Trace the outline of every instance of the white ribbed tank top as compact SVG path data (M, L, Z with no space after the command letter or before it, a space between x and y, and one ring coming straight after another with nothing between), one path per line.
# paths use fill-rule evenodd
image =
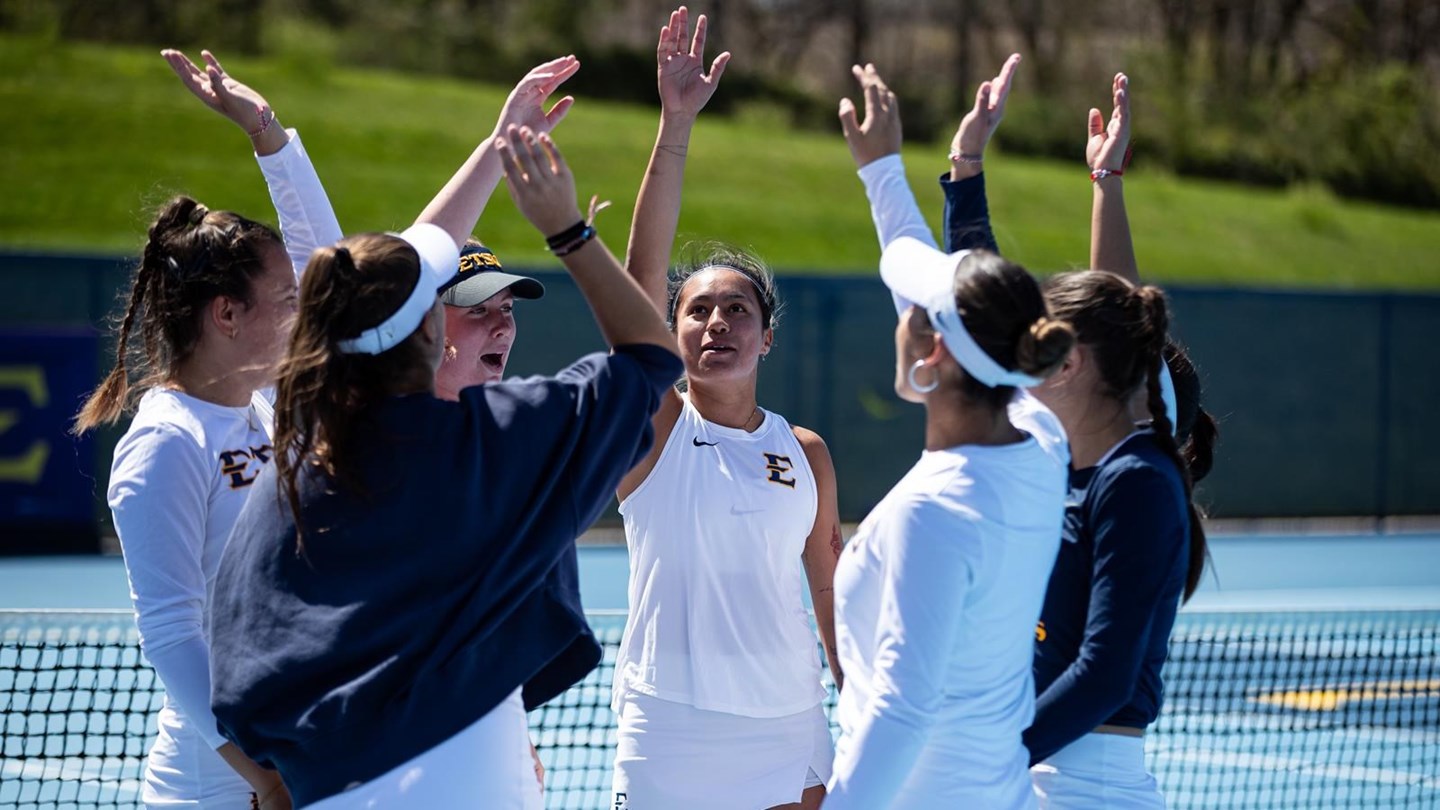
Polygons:
M707 422L685 397L684 406L652 472L620 505L630 557L629 614L616 663L615 700L627 689L706 710L763 718L799 713L823 700L817 640L803 602L805 579L801 556L817 513L817 490L806 455L785 418L762 409L763 423L752 433Z

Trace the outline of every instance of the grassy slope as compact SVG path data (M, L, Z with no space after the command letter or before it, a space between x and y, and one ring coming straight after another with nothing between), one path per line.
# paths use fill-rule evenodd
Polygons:
M209 204L273 220L267 198L242 134L187 95L158 56L146 50L55 45L0 35L0 106L8 112L0 134L0 245L68 251L136 252L142 241L147 207L182 189ZM1142 264L1155 278L1193 283L1440 289L1440 215L1343 202L1311 190L1283 192L1191 181L1140 171L1129 177L1130 206ZM268 95L284 123L300 129L348 231L397 228L415 214L489 129L506 90L448 80L231 58L226 67ZM753 247L778 267L795 271L870 272L878 258L866 202L841 138L713 118L703 121L693 144L681 238L718 238ZM1081 166L994 156L989 167L990 195L1003 249L1035 270L1052 270L1081 265L1087 257L1089 195ZM623 250L629 211L654 133L655 111L582 99L556 135L577 173L582 197L595 193L616 203L599 221L612 249ZM478 229L509 263L554 266L538 238L500 191ZM939 193L932 177L945 165L941 146L908 148L907 161L922 207L938 221Z

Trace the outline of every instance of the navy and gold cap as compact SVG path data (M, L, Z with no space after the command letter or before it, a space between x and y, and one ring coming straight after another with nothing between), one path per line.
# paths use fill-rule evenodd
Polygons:
M545 290L540 282L532 278L503 272L501 263L492 251L485 247L468 243L460 252L458 273L440 292L442 303L452 306L469 307L479 304L507 288L518 298L534 300L543 297Z

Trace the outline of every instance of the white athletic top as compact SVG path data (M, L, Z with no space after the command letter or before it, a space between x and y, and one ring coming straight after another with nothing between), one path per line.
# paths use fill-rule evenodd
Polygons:
M212 751L225 743L210 709L209 645L206 607L225 543L256 476L272 455L268 403L258 391L248 407L229 407L210 403L173 390L153 389L143 395L136 416L115 449L107 498L122 547L142 648L167 690L160 725L173 742L157 748L148 769L163 772L170 797L195 799L213 790L214 781L246 783Z
M784 417L762 409L763 421L753 434L706 421L685 397L684 406L652 472L620 505L630 554L629 615L616 662L615 705L625 689L706 710L761 718L796 714L823 701L817 640L802 599L805 582L801 556L817 515L817 487L803 449Z
M248 407L228 407L209 403L175 391L154 389L143 395L136 416L116 448L107 496L123 551L142 648L167 690L158 723L160 734L148 758L143 799L150 804L204 800L234 792L249 793L249 785L212 750L225 744L211 712L207 604L221 554L254 478L271 457L273 389L257 391ZM289 129L290 142L276 154L256 157L275 203L286 239L287 252L298 275L315 246L339 239L339 226L297 132Z
M1012 421L1031 436L1019 443L996 447L967 445L926 453L867 517L841 557L835 578L837 650L847 681L836 712L842 730L826 810L877 810L888 807L981 807L1004 810L1035 807L1021 735L1034 716L1033 634L1060 540L1069 457L1060 422L1034 398L1020 390L1010 411Z

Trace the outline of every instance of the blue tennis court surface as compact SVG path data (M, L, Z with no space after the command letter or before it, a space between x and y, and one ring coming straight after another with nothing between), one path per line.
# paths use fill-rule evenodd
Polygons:
M1218 537L1212 542L1216 574L1180 616L1166 673L1167 697L1161 720L1147 737L1147 757L1174 808L1437 808L1440 800L1440 536L1400 536ZM0 614L0 729L5 737L0 772L0 808L132 807L138 797L140 766L162 692L137 651L121 562L112 558L0 560L0 607L27 609ZM614 728L608 707L611 666L623 619L626 560L624 548L587 546L580 550L584 599L606 650L606 664L558 700L531 714L532 728L549 772L547 807L605 808ZM44 608L89 609L89 613L37 613Z

